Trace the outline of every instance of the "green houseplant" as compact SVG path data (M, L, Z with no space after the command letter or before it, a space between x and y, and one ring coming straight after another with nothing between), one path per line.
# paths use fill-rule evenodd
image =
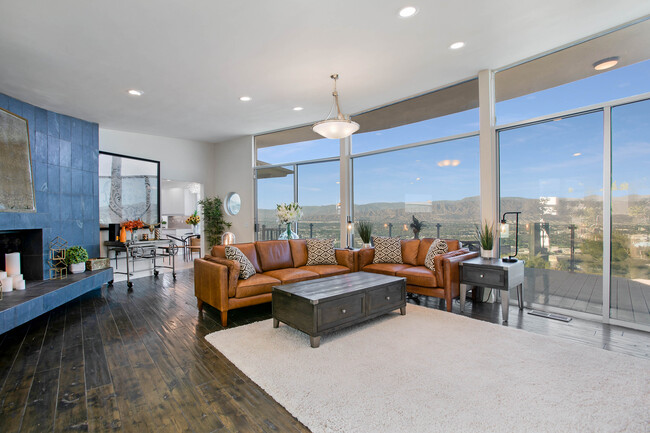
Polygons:
M356 225L356 230L363 243L363 248L366 248L370 247L373 224L368 221L359 221Z
M79 246L72 246L66 250L65 262L69 267L69 272L73 274L79 273L83 273L85 270L85 263L89 258L87 251L83 247Z
M483 225L482 227L476 226L476 237L480 244L481 250L481 257L486 258L494 258L494 252L493 250L494 246L494 225L484 221Z
M211 248L212 246L220 244L222 235L226 229L231 227L231 223L226 221L223 214L223 202L218 196L216 197L207 197L199 201L199 203L202 207L204 230L208 246Z

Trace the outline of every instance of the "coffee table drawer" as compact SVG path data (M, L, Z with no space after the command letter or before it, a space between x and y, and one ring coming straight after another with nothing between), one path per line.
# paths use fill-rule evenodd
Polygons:
M489 287L496 288L505 286L505 275L503 270L495 269L486 269L485 267L477 268L464 265L462 272L462 282L466 284L476 284L485 287Z
M376 312L388 309L392 307L396 308L404 304L405 299L404 296L404 290L401 284L394 284L389 286L379 288L373 290L368 293L368 314L372 314Z
M358 319L364 316L364 308L365 294L361 293L336 300L325 302L318 305L318 330L319 332L345 323L349 321Z

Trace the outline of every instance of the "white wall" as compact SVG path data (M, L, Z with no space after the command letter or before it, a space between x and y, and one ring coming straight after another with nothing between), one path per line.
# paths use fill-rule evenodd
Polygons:
M239 214L235 216L226 216L227 220L232 223L231 231L235 234L237 243L254 241L254 189L253 168L254 164L253 139L251 135L224 142L216 144L214 162L214 178L215 194L224 200L229 192L237 192L241 197L241 209Z
M215 145L210 143L128 132L99 128L99 150L160 161L161 178L181 181L196 182L205 185L205 195L215 195L213 176L214 168L213 163L214 159Z

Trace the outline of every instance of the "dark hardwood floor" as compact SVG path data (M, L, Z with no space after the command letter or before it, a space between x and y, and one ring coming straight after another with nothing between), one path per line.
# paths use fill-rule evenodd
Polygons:
M0 430L4 433L23 431L111 431L156 432L175 431L212 432L301 432L309 431L203 339L206 334L223 329L218 322L218 312L209 307L199 315L193 293L193 272L189 270L179 272L175 283L169 274L134 280L134 291L128 292L124 281L102 290L102 296L84 296L0 336ZM511 305L509 326L644 358L650 358L650 334L576 319L568 324L528 315ZM229 327L238 326L272 317L270 304L231 311L229 315ZM500 304L467 303L465 315L476 319L500 323ZM444 302L434 298L419 297L421 304L431 308L444 309ZM454 312L459 313L458 301L454 301Z

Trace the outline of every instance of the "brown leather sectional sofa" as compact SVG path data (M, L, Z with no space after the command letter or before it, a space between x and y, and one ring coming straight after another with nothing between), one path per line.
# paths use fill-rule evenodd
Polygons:
M355 252L341 248L334 251L338 265L325 265L307 266L307 248L305 240L263 241L236 245L255 267L256 274L245 280L239 279L240 263L225 259L225 246L213 246L210 255L194 261L195 294L201 311L204 302L218 309L221 313L222 326L227 326L227 314L229 310L271 301L271 290L272 286L343 274L355 271Z
M405 277L407 284L407 292L441 298L445 300L447 312L452 310L452 299L459 296L459 263L465 260L479 256L477 252L471 252L466 248L460 248L459 240L446 240L448 247L448 253L436 256L434 260L435 273L423 265L429 248L434 240L433 238L425 238L420 240L401 240L402 264L393 264L387 263L373 264L374 254L374 248L361 249L358 253L358 270L396 276Z

